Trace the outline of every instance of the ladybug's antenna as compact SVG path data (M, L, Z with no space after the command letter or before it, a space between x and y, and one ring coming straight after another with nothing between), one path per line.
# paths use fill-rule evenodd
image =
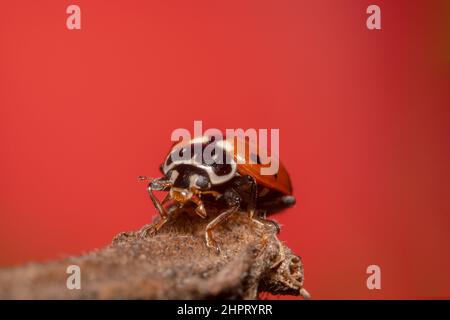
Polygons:
M150 182L156 179L153 179L155 178L144 176L139 176L138 179L140 181L150 181Z

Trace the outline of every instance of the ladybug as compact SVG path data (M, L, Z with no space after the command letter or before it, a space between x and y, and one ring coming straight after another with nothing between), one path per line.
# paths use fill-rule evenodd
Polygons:
M160 216L160 220L152 225L145 226L140 232L140 237L145 237L149 232L156 233L170 218L171 208L180 208L189 203L195 206L194 212L202 218L206 218L208 214L204 203L212 203L223 210L207 225L205 232L205 238L207 246L220 250L213 236L213 230L233 214L244 209L255 223L262 223L254 213L257 212L265 215L274 213L294 205L296 201L292 193L292 187L289 175L283 165L279 163L278 173L271 175L261 175L261 168L265 166L260 161L261 152L254 148L250 148L249 142L234 138L234 142L230 139L218 139L214 136L203 136L174 144L160 168L163 175L161 178L153 179L142 176L138 179L150 181L147 188L149 195ZM152 191L169 191L161 203ZM202 156L206 148L212 151L212 159L206 159ZM244 154L235 147L241 141L245 147ZM170 201L174 203L169 209L164 206ZM257 150L257 154L252 154L249 150Z

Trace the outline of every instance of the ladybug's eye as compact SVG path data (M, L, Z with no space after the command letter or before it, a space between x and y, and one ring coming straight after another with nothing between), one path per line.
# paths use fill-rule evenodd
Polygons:
M201 189L207 188L209 185L209 181L205 176L199 175L195 182L195 185Z

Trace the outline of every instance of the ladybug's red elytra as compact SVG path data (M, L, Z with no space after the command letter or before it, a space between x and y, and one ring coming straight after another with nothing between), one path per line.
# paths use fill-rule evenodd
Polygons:
M292 193L292 185L288 174L283 165L279 163L278 172L273 175L261 175L261 168L265 166L260 163L259 157L262 153L258 150L256 155L251 153L249 143L245 141L244 154L236 148L236 137L234 145L230 139L217 139L213 136L203 136L177 143L172 147L164 162L161 166L161 170L164 176L156 179L150 179L146 177L138 177L142 180L150 180L147 190L153 203L160 215L160 220L154 224L144 227L140 232L140 237L145 237L149 232L156 233L169 219L171 210L182 207L188 203L195 205L195 213L203 218L207 217L205 202L214 204L223 209L206 227L205 236L207 246L219 249L212 233L214 229L231 215L241 210L247 211L250 218L257 223L262 223L258 216L274 213L294 205L296 200ZM200 150L203 155L204 149L211 148L228 161L215 161L220 157L214 157L208 161L193 151ZM154 191L169 191L161 203L154 195ZM170 201L174 202L167 209L165 206ZM249 158L257 160L250 162Z

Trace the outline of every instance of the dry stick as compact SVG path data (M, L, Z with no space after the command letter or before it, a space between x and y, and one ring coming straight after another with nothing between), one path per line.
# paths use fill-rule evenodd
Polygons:
M300 258L278 240L275 228L270 224L263 226L253 223L246 213L239 213L219 227L213 233L221 248L219 255L204 244L204 231L206 226L214 217L214 213L204 220L192 213L183 212L167 223L156 235L143 239L139 239L136 232L125 232L117 235L111 245L84 255L72 257L63 260L41 264L32 264L0 270L0 299L212 299L257 299L260 292L279 294L301 295L306 298L310 296L303 287L303 267ZM81 289L68 289L67 283L70 276L66 271L70 265L80 266L80 279Z

